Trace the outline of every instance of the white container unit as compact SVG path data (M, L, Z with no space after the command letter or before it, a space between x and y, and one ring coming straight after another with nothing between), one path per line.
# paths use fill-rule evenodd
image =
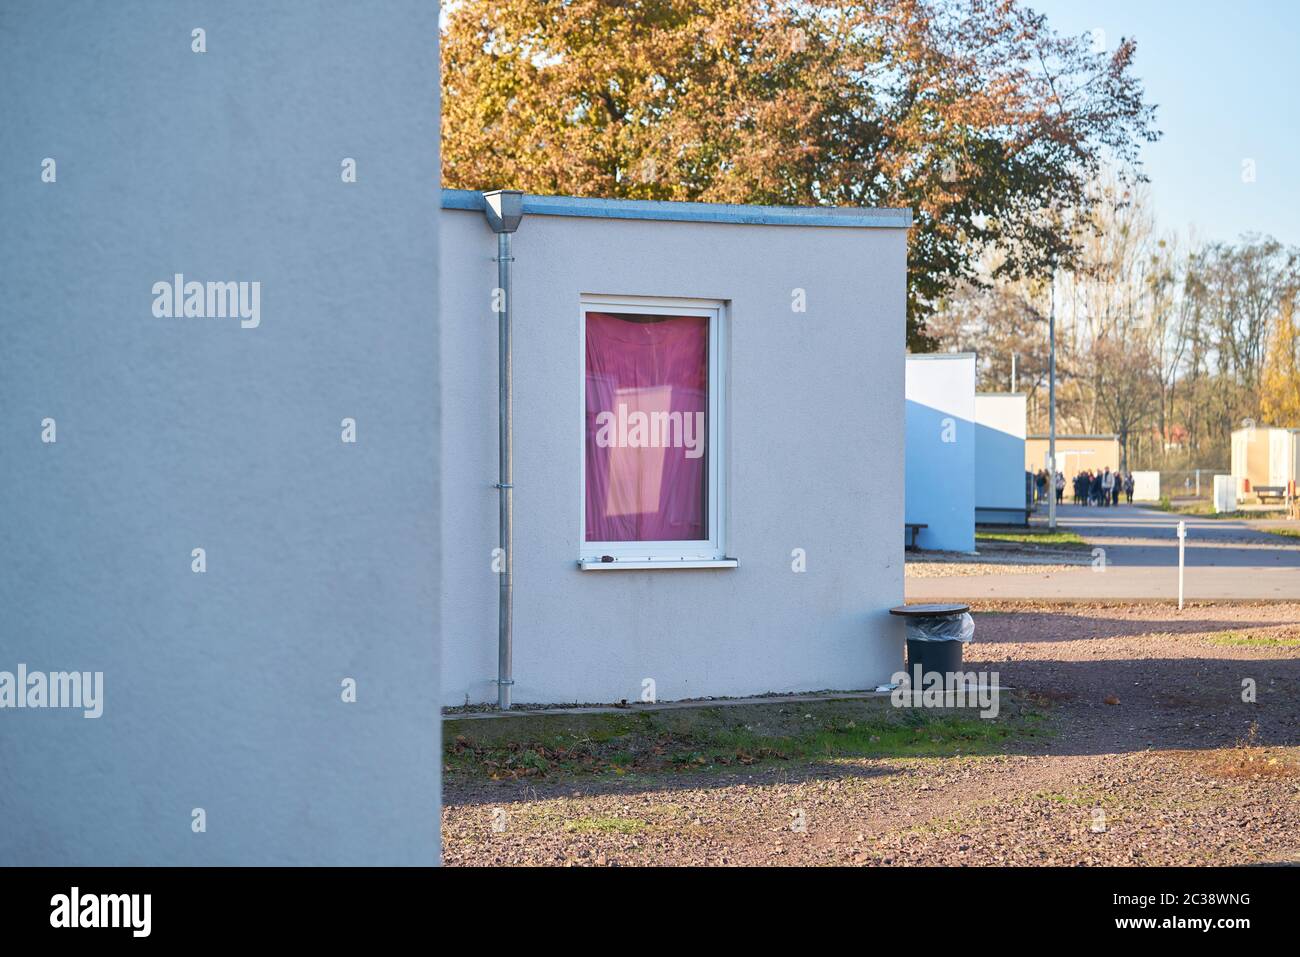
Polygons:
M974 400L975 418L975 522L992 524L1027 524L1026 482L1024 464L1025 452L1027 399L1023 393L977 393Z
M907 355L906 364L906 522L923 526L916 539L921 549L974 552L976 492L975 355L971 353Z
M1235 495L1239 501L1283 500L1294 488L1300 469L1300 441L1296 441L1300 430L1285 428L1249 426L1233 431L1231 438L1231 476Z
M903 600L904 355L908 210L753 207L528 196L513 244L513 699L517 703L618 702L878 686L900 668L903 637L887 610ZM484 216L482 194L443 192L442 290L443 704L496 701L499 642L498 470L497 239Z
M1213 480L1213 500L1215 513L1231 512L1237 509L1237 499L1234 487L1234 478L1230 475L1214 475Z

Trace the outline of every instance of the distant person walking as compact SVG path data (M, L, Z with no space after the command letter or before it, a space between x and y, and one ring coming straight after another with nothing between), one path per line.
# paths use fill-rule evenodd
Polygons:
M1062 504L1065 486L1065 478L1063 472L1057 471L1055 477L1055 490L1056 502L1058 505Z
M1102 499L1101 504L1106 506L1113 505L1112 501L1115 485L1115 474L1111 472L1107 465L1103 470L1101 481Z
M1036 475L1037 500L1041 504L1047 504L1047 487L1048 475L1046 469L1040 469Z
M1124 482L1124 489L1127 504L1132 504L1133 500L1134 486L1134 479L1133 475L1130 471L1126 476Z

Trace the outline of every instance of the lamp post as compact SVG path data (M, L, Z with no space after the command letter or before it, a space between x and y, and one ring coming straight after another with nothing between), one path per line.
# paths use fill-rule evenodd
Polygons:
M1048 483L1049 501L1049 530L1055 531L1057 527L1056 502L1056 456L1055 452L1056 436L1055 379L1055 308L1054 303L1055 269L1051 277L1051 284L1049 288L1049 452L1048 461L1049 479Z

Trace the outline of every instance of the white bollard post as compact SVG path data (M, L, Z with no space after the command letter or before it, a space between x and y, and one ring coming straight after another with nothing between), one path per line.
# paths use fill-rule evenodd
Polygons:
M1178 576L1178 609L1183 611L1184 603L1184 568L1186 525L1184 520L1179 520L1177 534L1179 541Z

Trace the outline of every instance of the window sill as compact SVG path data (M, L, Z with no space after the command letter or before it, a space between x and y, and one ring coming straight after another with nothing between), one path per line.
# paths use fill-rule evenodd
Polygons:
M713 559L617 559L613 561L603 561L599 559L578 559L578 566L583 571L637 570L654 569L721 569L738 567L738 560L731 558Z

